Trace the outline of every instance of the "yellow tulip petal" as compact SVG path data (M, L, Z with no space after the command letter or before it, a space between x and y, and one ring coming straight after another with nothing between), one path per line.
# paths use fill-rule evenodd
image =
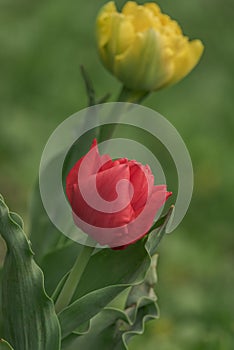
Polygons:
M108 44L108 49L110 53L110 54L117 55L123 53L130 46L134 39L135 35L133 27L130 21L129 21L123 16L119 14L116 14L112 16L111 27L111 37Z
M116 13L116 8L115 4L112 0L111 2L109 2L105 5L103 7L98 14L96 26L97 28L97 33L98 45L100 46L104 46L108 41L110 37L111 33L111 26L110 28L111 22L111 14Z
M142 6L142 7L139 6L134 15L132 19L132 22L134 26L136 32L143 32L151 28L153 28L153 19L154 21L153 15L150 10Z
M104 5L98 15L99 16L103 14L104 13L113 13L117 11L116 6L114 1L110 1Z
M125 15L133 15L138 7L137 3L133 1L128 1L124 6L122 9L122 13Z
M194 40L192 41L187 43L182 51L178 53L178 55L174 58L173 63L174 61L174 72L173 76L170 80L168 85L174 84L186 76L197 64L203 52L204 48L203 43L199 40Z
M100 41L99 50L101 56L107 69L112 70L115 58L115 56L125 52L132 43L135 37L135 33L131 22L126 19L122 14L116 13L112 13L108 18L108 25L109 41Z
M138 6L133 2L128 2L123 9L122 12L128 19L130 21L131 21L134 27L136 32L143 32L153 27L154 15L151 10L150 10L146 7L140 5Z
M166 65L162 62L160 37L157 34L153 29L150 29L143 33L138 33L131 47L123 54L116 56L114 68L114 74L130 89L147 91L156 89L167 80L171 73L172 66L170 64Z
M157 15L161 14L161 11L159 6L155 3L151 2L152 3L146 3L145 2L144 7L150 10L154 16L159 16Z

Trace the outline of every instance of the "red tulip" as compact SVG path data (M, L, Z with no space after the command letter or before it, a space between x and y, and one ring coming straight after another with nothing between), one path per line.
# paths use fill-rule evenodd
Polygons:
M101 245L107 245L115 249L122 249L142 238L148 232L152 225L156 214L160 208L171 194L171 192L167 192L166 185L154 186L154 177L149 166L144 166L136 161L123 158L112 160L109 155L100 155L98 149L96 140L94 140L90 151L77 162L70 171L66 179L66 193L72 208L74 223L80 228Z

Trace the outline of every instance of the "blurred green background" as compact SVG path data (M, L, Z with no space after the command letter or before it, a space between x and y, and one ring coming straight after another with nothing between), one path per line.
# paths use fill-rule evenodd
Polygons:
M178 85L151 95L144 103L164 115L178 129L190 152L194 167L195 185L192 203L184 220L173 234L166 237L160 249L157 292L161 314L160 319L149 323L143 336L134 337L130 349L158 350L234 350L234 231L233 227L234 169L233 155L234 149L234 118L233 114L234 68L233 63L234 57L233 24L234 2L230 0L223 1L212 0L158 0L164 11L180 22L185 33L191 38L201 38L206 48L203 58L195 70ZM53 0L42 1L16 0L0 0L0 154L1 167L0 176L0 189L11 209L18 212L27 220L27 210L31 191L37 176L40 157L47 139L56 126L68 116L86 106L86 97L78 65L83 63L93 79L100 96L108 91L113 92L112 100L121 86L101 65L95 48L94 27L95 17L100 6L107 1ZM120 7L125 1L118 1Z

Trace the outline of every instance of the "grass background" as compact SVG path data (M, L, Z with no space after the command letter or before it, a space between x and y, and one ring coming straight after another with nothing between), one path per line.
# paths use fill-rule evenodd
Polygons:
M189 37L202 39L206 48L203 58L192 74L175 86L152 95L143 103L164 115L178 129L190 152L194 167L195 185L192 203L186 217L174 234L166 238L160 248L157 291L161 313L161 319L149 323L144 336L135 337L130 346L131 349L188 350L230 350L234 348L234 272L233 204L234 190L234 164L233 160L234 144L233 134L234 130L233 103L234 80L233 1L203 0L159 0L158 4L182 25L183 30ZM27 210L30 194L37 176L40 157L47 139L56 126L68 116L86 106L86 98L78 66L83 63L93 79L100 96L109 91L113 92L113 99L119 88L119 83L101 66L95 49L94 24L97 11L105 1L55 0L42 1L16 0L0 0L0 165L0 190L11 208L27 219ZM125 1L118 1L120 7Z

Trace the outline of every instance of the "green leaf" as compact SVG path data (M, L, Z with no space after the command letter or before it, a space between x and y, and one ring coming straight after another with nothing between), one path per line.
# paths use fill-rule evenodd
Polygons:
M87 96L88 98L88 106L92 106L98 104L105 103L109 99L110 95L109 93L105 94L103 97L98 100L96 99L96 95L92 80L90 78L86 70L82 64L81 67L81 73L85 84Z
M146 244L146 248L149 254L152 256L156 253L157 249L157 248L159 244L166 232L167 227L169 226L174 214L174 206L171 206L169 210L165 216L158 220L160 221L157 222L160 222L160 226L155 225L156 228L151 231L148 237Z
M137 285L132 288L128 296L128 298L126 304L126 308L127 308L131 309L133 305L134 307L138 304L143 304L144 298L150 298L151 300L156 302L157 298L155 294L154 288L156 284L157 280L156 268L158 256L156 253L152 258L151 263L144 280L142 283ZM133 319L136 317L132 315L131 318ZM128 314L130 318L130 313L128 313Z
M144 332L145 322L150 319L158 318L159 312L157 302L157 297L155 293L155 286L157 281L156 268L158 256L156 253L152 258L150 267L143 282L143 283L133 287L130 292L128 298L125 311L130 319L131 328L127 329L123 334L122 338L125 346L127 349L127 344L131 337L136 334L141 334Z
M67 241L66 237L59 232L49 219L47 214L44 208L40 195L39 184L37 183L34 189L30 207L30 220L29 227L30 235L30 239L32 242L34 249L36 260L40 265L45 255L54 250L58 245L60 240L64 240L64 244Z
M149 303L142 306L139 306L137 310L135 321L130 327L130 328L125 330L122 335L122 341L124 345L124 349L128 349L128 345L127 345L130 339L135 335L139 335L144 333L145 327L145 323L149 321L155 319L159 317L158 309L157 305L149 300Z
M83 79L85 84L87 96L88 96L88 105L91 106L95 105L96 103L96 99L94 87L92 81L89 76L86 70L82 64L80 68L81 70L82 77Z
M30 243L22 229L22 221L17 214L10 213L2 198L0 201L0 231L7 245L7 252L3 268L2 285L2 311L4 322L4 338L8 340L16 350L60 350L60 328L58 319L55 313L53 302L47 295L44 288L43 274L41 270L34 261Z
M143 282L133 287L128 297L125 311L110 307L105 308L92 318L91 323L91 327L88 333L81 336L79 336L72 334L62 341L62 349L66 350L85 349L90 350L95 348L99 349L108 350L111 343L111 349L118 350L128 349L127 342L136 334L141 334L144 332L145 324L148 320L158 318L158 308L156 302L157 298L154 292L154 287L157 279L155 271L157 258L157 254L152 258L152 262ZM70 318L64 319L64 321L71 322L72 316L70 313ZM84 318L85 316L85 307L84 309ZM95 293L93 295L95 298Z
M125 313L119 310L115 309L108 308L103 310L91 320L91 329L87 334L80 336L73 334L67 338L62 342L62 350L75 350L80 349L91 350L95 349L110 350L110 345L112 350L120 350L125 349L124 346L120 347L119 346L121 343L121 331L119 331L123 324L128 324L129 321Z
M76 328L81 326L85 322L99 312L112 300L121 292L128 287L142 282L150 265L150 259L145 249L143 242L140 241L135 244L130 246L124 250L116 251L109 249L102 249L91 257L76 291L71 304L59 314L59 318L61 325L62 333L64 337L72 333Z
M62 333L62 339L69 335L79 327L91 319L95 315L100 311L112 300L114 296L120 293L125 287L121 286L110 286L103 289L98 290L90 293L82 297L65 309L59 315L59 320L61 325Z
M74 334L71 335L62 341L62 350L75 350L80 349L91 350L96 349L109 350L111 345L111 350L124 350L128 349L127 342L133 334L139 334L143 333L146 321L158 317L158 311L155 307L155 303L148 303L148 304L138 308L138 312L136 317L134 325L126 312L112 308L105 308L91 320L91 327L89 332L81 336Z
M0 350L14 350L9 343L2 339L0 339Z
M123 250L101 249L96 254L92 255L81 279L72 301L74 301L92 291L104 288L104 287L116 285L126 285L140 283L143 279L150 264L150 259L145 249L143 241L139 241Z
M45 277L45 285L47 292L51 296L62 277L71 269L82 247L82 246L71 241L64 245L59 247L47 254L45 256L42 260L40 265L44 273Z

